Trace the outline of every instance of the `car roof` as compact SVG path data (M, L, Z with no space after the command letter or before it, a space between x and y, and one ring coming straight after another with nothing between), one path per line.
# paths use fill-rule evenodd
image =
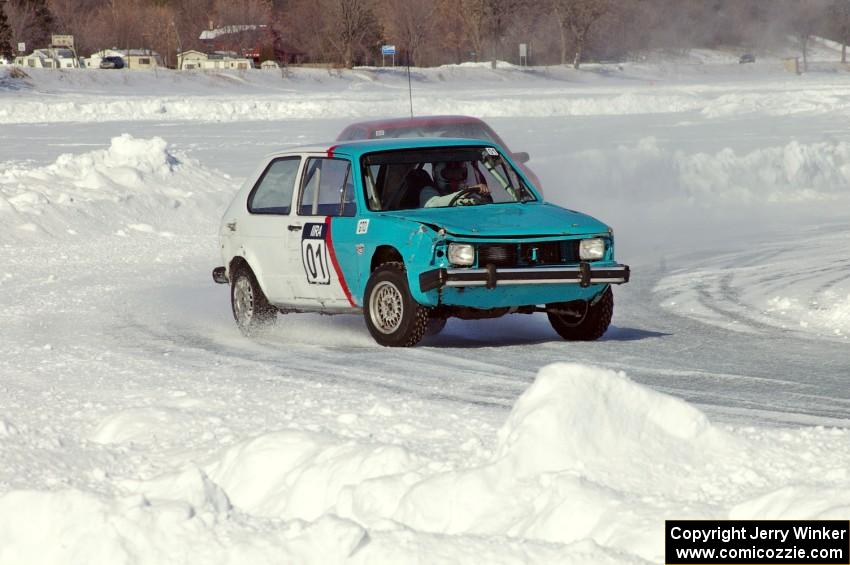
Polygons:
M463 138L427 137L425 138L398 138L349 141L327 144L312 145L292 148L272 153L268 157L307 153L324 153L331 157L338 154L357 159L364 154L381 151L459 146L491 146L500 147L497 143L487 140Z
M345 129L356 127L364 127L370 129L392 129L396 127L451 124L454 123L485 123L481 120L472 116L454 115L437 115L435 116L428 116L395 118L381 119L357 122L351 124Z

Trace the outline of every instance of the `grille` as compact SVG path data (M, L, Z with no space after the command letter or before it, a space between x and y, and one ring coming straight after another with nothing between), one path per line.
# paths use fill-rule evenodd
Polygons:
M579 248L580 240L568 240L563 242L563 259L565 263L578 262L580 261Z
M478 263L482 268L488 264L492 264L498 267L508 267L517 265L517 246L513 244L485 244L478 247Z
M542 264L556 264L561 262L561 242L545 242L543 243L529 243L520 245L520 255L525 263L529 265Z
M543 265L565 264L579 262L579 240L566 240L562 241L513 244L486 244L478 246L478 267L484 267L488 264L492 264L497 267L509 267Z

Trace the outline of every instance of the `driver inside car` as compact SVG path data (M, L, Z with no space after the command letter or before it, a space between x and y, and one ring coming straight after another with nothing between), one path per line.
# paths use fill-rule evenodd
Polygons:
M478 181L468 184L469 173L466 162L459 161L435 163L433 167L435 186L425 186L420 193L420 207L444 207L452 205L469 205L481 202L481 196L489 195L489 189L486 184Z

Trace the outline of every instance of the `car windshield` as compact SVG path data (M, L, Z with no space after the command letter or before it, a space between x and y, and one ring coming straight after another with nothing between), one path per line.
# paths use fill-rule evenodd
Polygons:
M413 126L384 128L370 130L370 138L404 138L427 137L445 137L475 139L482 139L498 143L502 143L488 127L481 123L475 122L454 122L456 123L430 124L425 124Z
M535 200L534 195L513 168L494 147L440 147L434 148L397 150L367 154L362 158L361 166L366 197L370 209L377 211L509 203Z

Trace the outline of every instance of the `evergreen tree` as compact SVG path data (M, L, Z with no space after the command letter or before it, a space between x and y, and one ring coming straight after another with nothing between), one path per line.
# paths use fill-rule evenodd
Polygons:
M5 1L0 0L0 58L4 58L8 60L12 60L14 54L12 44L12 31L7 19L5 11Z

